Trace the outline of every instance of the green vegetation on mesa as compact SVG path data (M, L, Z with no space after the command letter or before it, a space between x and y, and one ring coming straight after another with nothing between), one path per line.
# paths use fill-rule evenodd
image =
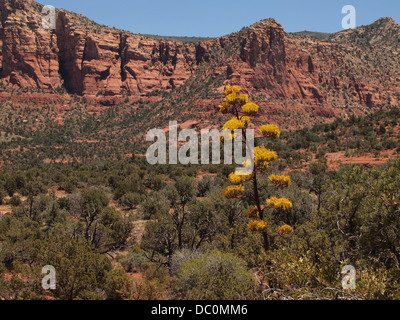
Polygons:
M152 39L156 40L167 41L175 42L192 43L196 43L202 41L207 41L215 39L216 38L206 37L198 37L192 36L194 37L184 36L163 36L159 35L143 34L138 34L141 36Z
M314 38L320 40L328 40L329 36L331 36L331 33L314 32L305 30L305 31L296 32L292 33L288 33L295 36L306 37Z
M400 109L393 108L389 111L380 111L364 117L358 117L352 116L347 120L337 119L331 123L316 125L310 129L306 128L291 132L283 132L280 140L270 146L278 152L282 162L277 161L281 169L287 164L292 168L299 168L304 167L306 163L312 161L314 157L323 161L327 153L344 152L344 157L359 156L368 153L374 154L376 157L380 157L382 152L387 151L400 152L400 128L399 124L400 114Z
M16 109L8 103L2 103L5 116L0 116L0 127L2 132L0 138L0 160L3 166L12 168L21 165L30 167L45 162L89 162L94 159L105 160L118 159L128 154L144 154L148 146L142 142L146 139L140 132L145 129L137 123L143 123L149 118L153 120L147 121L152 128L163 128L174 118L158 116L151 106L141 101L136 102L134 107L120 104L109 109L101 115L96 117L88 113L86 104L81 98L77 97L71 106L73 110L62 125L51 119L51 106L40 107L23 110ZM400 150L399 134L400 130L399 123L400 114L399 109L393 107L387 111L380 111L364 117L358 117L352 116L346 120L338 118L331 123L321 124L291 132L283 131L280 140L270 143L268 147L279 152L279 159L277 163L282 170L287 166L291 168L300 168L312 160L315 154L318 158L324 157L325 153L342 151L348 156L370 153L379 156L382 151L389 150ZM214 121L216 129L223 120L223 115L216 114ZM179 101L171 102L169 110L179 105Z

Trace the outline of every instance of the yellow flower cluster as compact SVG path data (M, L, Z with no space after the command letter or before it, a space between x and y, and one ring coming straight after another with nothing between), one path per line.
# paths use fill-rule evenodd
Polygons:
M232 133L236 130L238 129L242 129L245 127L245 123L241 120L240 120L235 117L230 120L224 125L223 129L227 129L231 131Z
M244 94L241 94L239 98L240 102L242 106L248 103L248 96Z
M247 211L247 217L250 218L259 218L259 211L257 206L255 206L251 208ZM264 206L262 206L261 209L264 210Z
M275 186L282 187L287 187L291 184L291 180L289 176L283 176L275 175L271 175L270 177L269 175L269 179Z
M224 94L226 96L227 96L232 93L232 86L231 88L230 84L228 84L225 89Z
M244 187L242 186L229 186L231 187L227 187L223 192L223 196L228 199L231 199L236 198L244 192Z
M253 178L254 174L254 172L250 172L250 170L244 170L244 172L240 172L243 174L238 174L236 171L230 174L229 177L230 182L234 185L238 185L242 183L242 182L246 182Z
M282 226L277 228L276 231L280 236L290 234L294 231L292 227L288 225L284 225Z
M232 86L229 84L228 84L225 89L225 93L224 91L225 96L227 96L233 93L239 94L240 92L240 88L237 86Z
M227 102L223 102L222 105L219 106L220 110L221 113L223 114L227 114L229 110L229 103Z
M253 103L246 103L246 104L242 106L242 108L243 112L249 115L256 114L259 110L259 106Z
M234 105L237 101L239 97L239 95L235 93L232 93L226 96L226 102L232 105Z
M239 95L240 91L240 87L238 86L233 86L232 88L232 92Z
M275 197L273 197L271 198L266 200L266 201L270 207L274 208L279 210L286 211L290 210L293 206L293 205L288 199L284 198L279 199Z
M243 116L242 115L241 120L244 124L246 128L250 123L251 121L249 117L247 116Z
M279 138L281 133L277 125L262 125L260 129L261 134L262 134L267 137L277 139L275 138Z
M226 101L229 104L235 104L239 98L240 89L238 86L234 86L232 87L228 84L226 87L225 91Z
M254 150L254 157L255 165L258 167L268 168L270 162L274 161L276 160L278 156L277 156L276 152L272 151L261 146L262 147L255 147Z
M226 96L227 96L233 92L232 88L230 84L228 84L225 89L224 94Z
M230 174L229 177L230 182L234 185L238 185L242 183L243 179L243 176L239 175L238 175L234 172Z
M264 221L256 220L258 221L253 221L249 223L248 227L250 231L264 231L266 229L267 225L268 224Z

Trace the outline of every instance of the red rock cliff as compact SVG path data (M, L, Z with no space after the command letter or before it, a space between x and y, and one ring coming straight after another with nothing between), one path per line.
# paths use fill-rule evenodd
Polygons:
M280 24L271 19L262 21L239 32L215 40L195 43L160 41L122 31L100 26L82 16L61 10L57 10L56 30L46 30L42 29L42 6L31 0L0 0L1 19L0 38L2 42L2 59L1 81L7 86L30 87L51 91L64 85L68 92L83 95L117 95L123 92L142 95L158 90L170 91L184 84L200 66L214 76L226 72L226 80L242 86L245 91L260 94L271 99L288 99L317 104L326 103L332 106L339 104L344 106L351 101L370 107L389 103L398 104L400 78L394 72L399 67L398 48L389 44L385 47L379 41L389 42L387 38L374 36L372 43L353 45L354 39L363 30L340 32L327 41L295 36L286 34ZM393 21L383 20L375 27L381 30L395 30L398 37L398 25ZM385 63L375 61L383 55Z

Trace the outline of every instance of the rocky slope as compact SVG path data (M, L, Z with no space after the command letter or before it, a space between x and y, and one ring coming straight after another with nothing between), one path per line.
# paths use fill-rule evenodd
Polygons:
M337 33L323 40L297 35L287 34L279 23L271 19L261 21L236 33L217 39L195 43L162 41L98 25L82 16L62 10L57 10L56 30L44 30L41 25L42 17L42 6L31 0L0 0L1 19L0 38L2 44L0 81L5 92L13 88L33 88L49 94L65 90L70 94L76 94L93 99L94 96L109 97L108 106L120 101L114 98L123 95L146 97L173 91L174 97L167 97L158 107L158 111L173 103L187 104L194 103L193 107L206 114L218 104L217 96L227 82L239 85L257 101L267 107L261 117L268 117L275 112L283 113L289 110L291 116L306 114L309 121L347 115L352 113L367 114L373 109L389 105L398 105L400 94L400 77L395 73L399 68L399 27L391 18L382 19L370 26ZM188 92L197 93L193 99L188 99ZM212 100L204 100L209 94Z

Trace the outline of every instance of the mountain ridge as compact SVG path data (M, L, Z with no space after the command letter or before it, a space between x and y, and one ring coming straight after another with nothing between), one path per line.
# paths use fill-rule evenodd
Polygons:
M323 40L312 37L286 33L280 23L271 18L262 20L231 34L219 38L196 42L164 41L100 25L81 15L63 10L57 10L56 30L44 30L41 26L41 5L32 0L0 0L1 18L0 39L2 47L1 65L2 99L9 99L9 92L16 89L35 90L54 95L65 91L70 95L80 95L95 105L113 106L126 100L136 108L135 101L141 100L150 105L155 117L162 114L164 118L173 117L183 120L187 116L180 110L189 108L195 110L194 119L209 118L219 101L226 83L240 85L243 91L262 107L259 121L267 120L285 124L289 127L307 126L317 122L324 122L334 118L364 115L384 107L399 105L400 91L400 79L396 73L400 66L398 59L399 49L397 40L400 33L399 27L392 18L379 19L374 24L336 33Z

